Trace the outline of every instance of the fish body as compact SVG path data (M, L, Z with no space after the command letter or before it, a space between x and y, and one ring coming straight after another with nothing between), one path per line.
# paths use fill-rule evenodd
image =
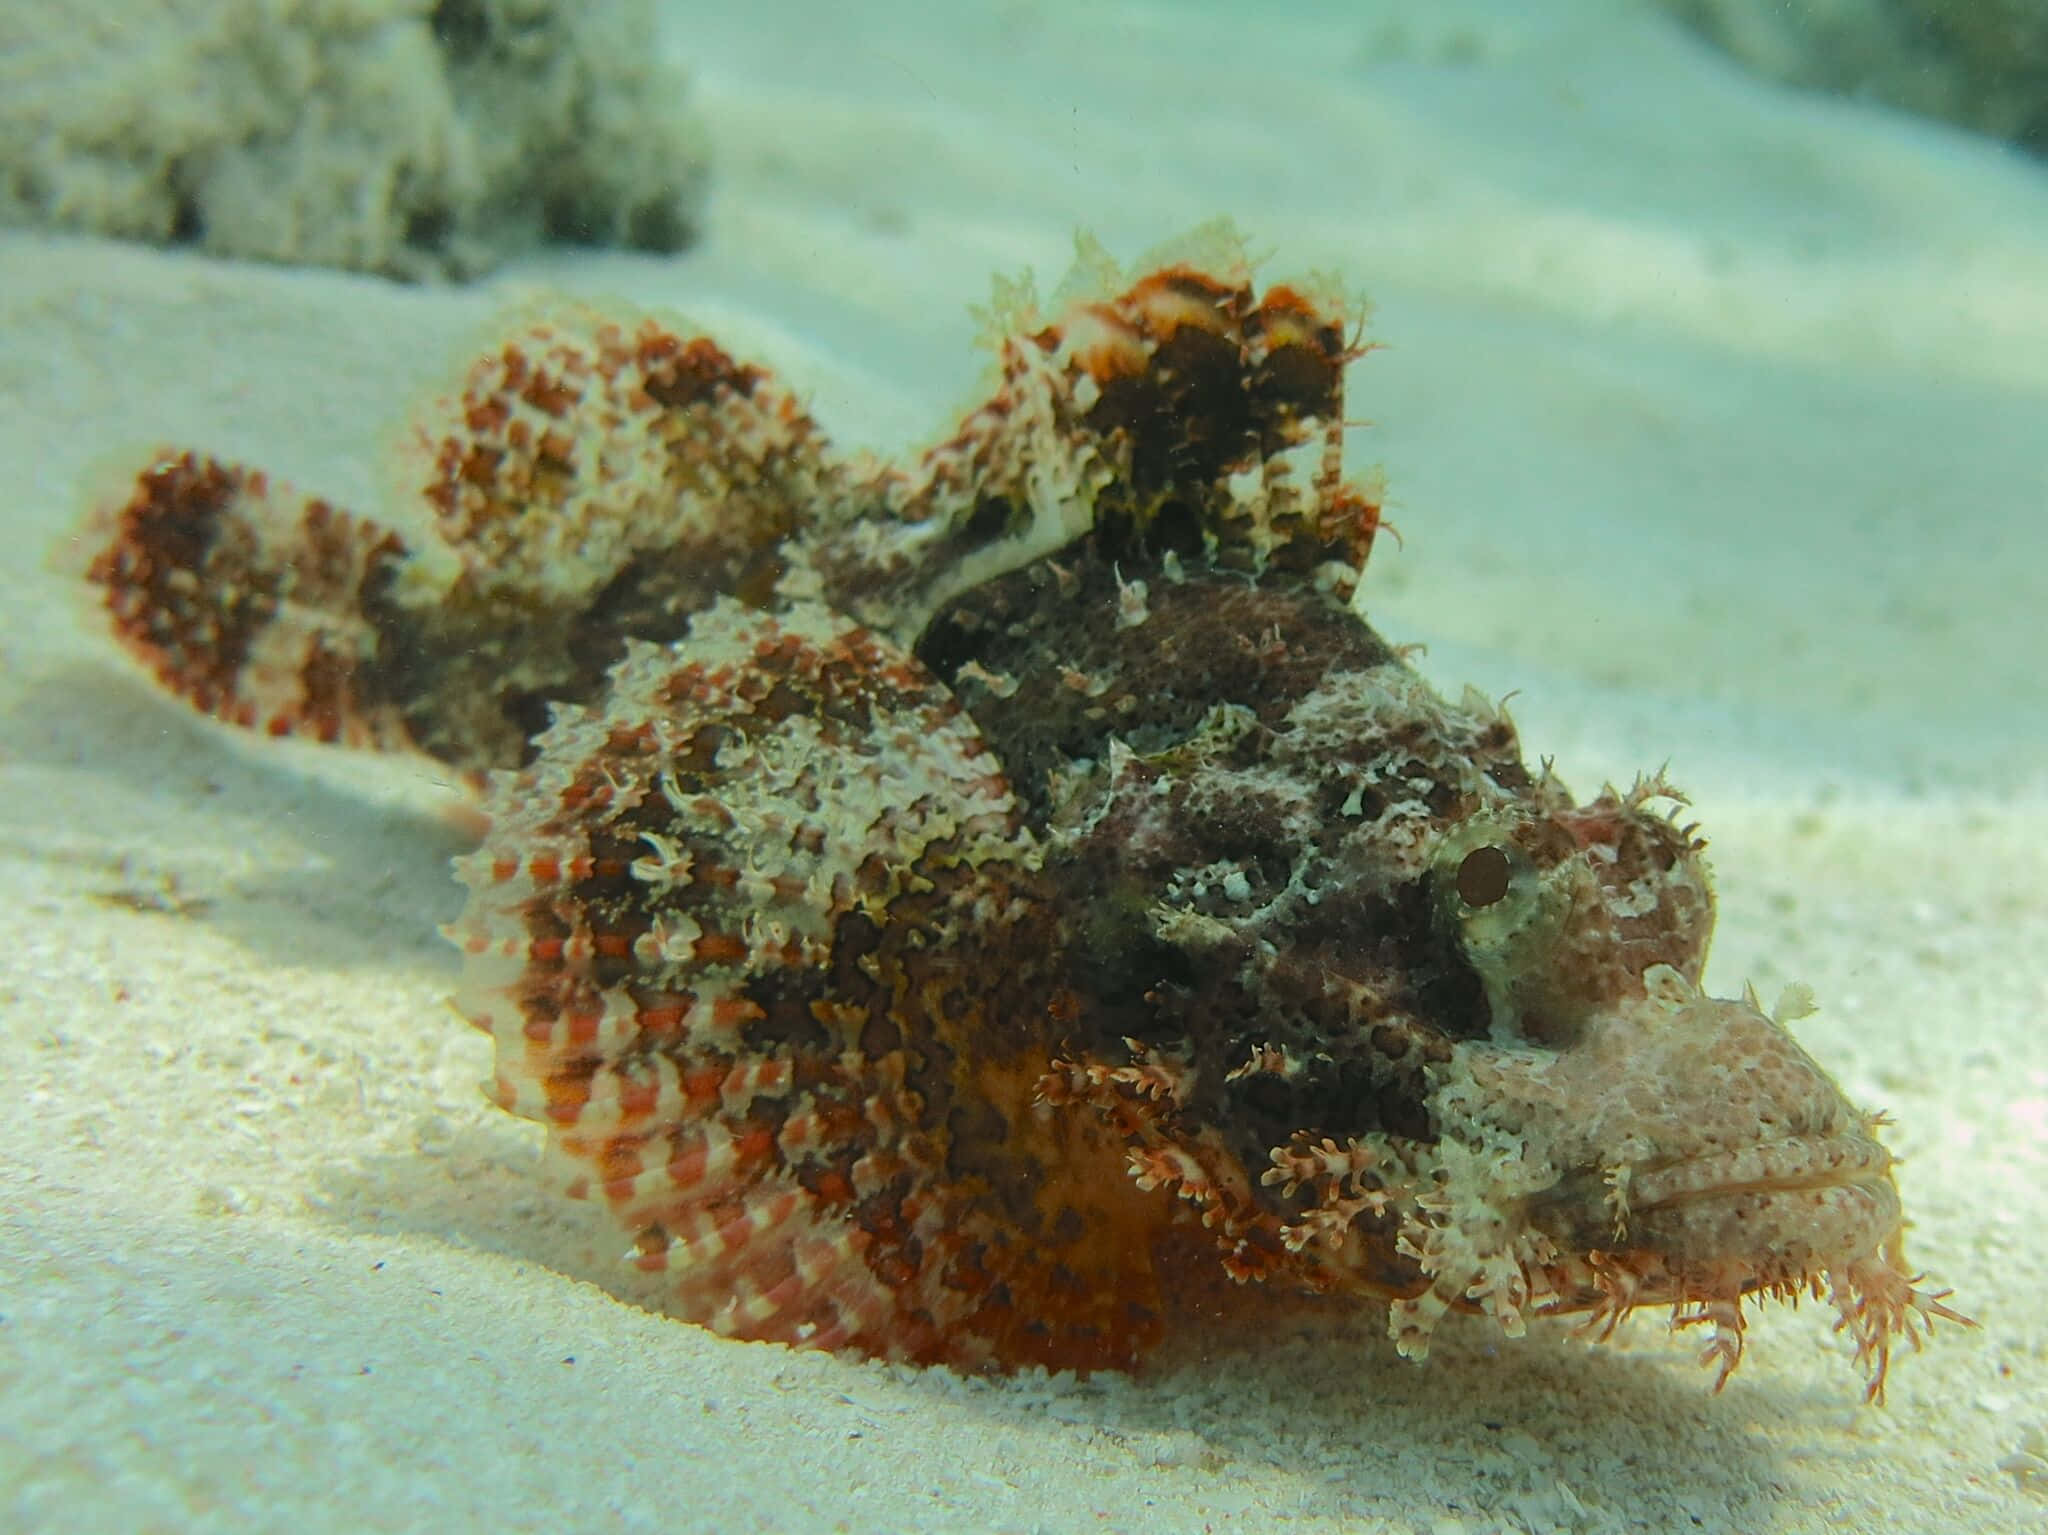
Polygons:
M404 455L434 532L418 542L200 454L160 453L100 521L96 582L117 636L174 692L240 726L436 757L477 785L489 832L457 865L470 901L448 933L466 957L457 1006L496 1042L495 1101L545 1126L576 1193L604 1201L680 1315L729 1335L967 1368L1131 1368L1160 1340L1176 1294L1206 1283L1384 1302L1400 1352L1420 1359L1446 1312L1481 1312L1513 1337L1535 1316L1578 1313L1596 1331L1649 1304L1704 1327L1718 1384L1740 1360L1748 1299L1827 1295L1880 1391L1892 1344L1954 1315L1905 1268L1892 1160L1876 1128L1757 1001L1700 992L1714 906L1701 844L1661 776L1581 802L1524 757L1511 719L1476 693L1448 702L1361 615L1356 589L1380 521L1378 487L1343 476L1344 379L1366 348L1343 302L1321 283L1257 288L1235 240L1214 229L1126 278L1093 250L1047 314L1023 287L998 290L991 392L933 447L900 463L848 459L769 372L655 320L567 309L526 321L420 417Z

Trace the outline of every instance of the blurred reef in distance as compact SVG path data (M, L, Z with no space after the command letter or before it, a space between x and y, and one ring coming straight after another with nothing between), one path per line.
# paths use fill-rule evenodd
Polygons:
M302 0L108 0L86 8L0 0L0 223L193 247L218 256L354 269L410 280L473 278L518 249L548 240L668 252L687 244L700 213L708 156L702 127L686 108L684 83L658 50L654 0L356 0L344 5L305 5Z
M1710 0L1654 0L1753 71L1785 83L1876 101L2011 143L2034 156L2048 158L2048 5L2039 0Z

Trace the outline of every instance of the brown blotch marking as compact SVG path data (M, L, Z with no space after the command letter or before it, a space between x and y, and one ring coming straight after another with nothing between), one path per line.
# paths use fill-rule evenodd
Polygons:
M332 743L340 738L346 718L355 711L353 692L354 661L334 651L322 641L315 640L299 673L303 696L300 714L308 731L322 742ZM272 734L283 734L296 727L289 717L271 721Z
M772 724L778 724L794 716L813 716L818 700L794 687L786 680L779 679L751 704L753 716Z
M742 990L760 1013L746 1028L747 1047L764 1055L782 1047L821 1052L834 1047L833 1032L821 1020L818 1007L829 998L825 972L785 964L748 978Z
M628 1184L646 1168L642 1153L646 1143L638 1136L610 1136L603 1143L597 1162L599 1177L608 1196L615 1200L624 1197L629 1191Z
M558 419L566 415L582 395L581 387L541 368L536 368L519 383L517 391L523 401L549 417Z
M549 1120L560 1125L571 1125L577 1122L590 1099L592 1080L600 1063L595 1057L584 1057L560 1065L546 1077L543 1084L546 1101L546 1113Z
M683 410L713 399L722 391L729 391L743 398L750 397L766 376L760 368L741 365L708 338L698 337L685 342L674 335L651 328L644 330L637 346L637 360L645 376L643 386L650 398L668 409Z
M1292 440L1289 429L1302 419L1332 419L1341 414L1343 370L1351 355L1340 327L1324 318L1310 301L1291 287L1275 286L1245 322L1246 339L1265 351L1250 374L1249 390L1253 411L1265 424L1264 450L1271 453Z
M467 400L464 404L464 423L471 433L478 436L494 435L504 430L510 418L509 409L501 397L494 395Z
M1156 348L1146 373L1113 378L1101 385L1101 397L1084 418L1091 429L1105 435L1122 433L1128 443L1130 489L1141 501L1176 483L1207 487L1228 467L1248 459L1259 441L1243 388L1242 351L1228 338L1192 325L1183 325Z
M700 935L693 943L693 954L697 963L705 965L738 964L746 959L750 949L744 938L734 934L707 932Z
M828 1166L821 1168L804 1168L798 1172L798 1181L823 1208L835 1210L853 1201L854 1191L849 1169L841 1166Z
M455 465L457 477L471 486L488 487L495 485L504 456L502 449L480 443L471 445L465 453L458 444L451 443L449 448L460 455ZM455 504L455 487L444 484L436 487L447 498L441 509L452 514Z
M115 632L148 663L160 681L204 711L218 714L230 703L254 633L276 615L275 593L252 580L251 549L226 547L230 510L251 484L245 472L211 458L187 453L155 464L138 476L134 495L119 515L116 541L92 562L87 578L104 588Z

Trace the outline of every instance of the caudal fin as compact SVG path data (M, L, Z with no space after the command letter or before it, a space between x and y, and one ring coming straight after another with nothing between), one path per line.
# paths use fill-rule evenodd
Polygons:
M263 474L192 452L156 454L134 479L127 502L102 514L105 542L86 575L100 589L115 638L168 689L204 712L253 731L391 751L414 749L414 741L394 700L381 694L375 679L380 636L368 615L409 553L397 534L317 498L303 497Z

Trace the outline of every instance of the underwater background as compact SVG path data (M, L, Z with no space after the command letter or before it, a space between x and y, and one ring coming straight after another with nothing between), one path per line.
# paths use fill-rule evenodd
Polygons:
M540 1L38 5L0 2L0 618L0 886L10 919L0 978L0 1454L0 1526L38 1528L1249 1529L1463 1531L2038 1529L2048 1491L2048 1049L2048 687L2042 571L2048 568L2048 38L2030 6L1848 3L1245 4L1208 0L553 5ZM1657 1318L1590 1350L1555 1323L1511 1347L1479 1326L1448 1328L1424 1369L1395 1358L1379 1314L1239 1328L1180 1345L1142 1377L969 1379L726 1343L656 1314L600 1212L561 1207L537 1181L538 1134L483 1102L489 1043L453 1018L449 792L418 768L238 739L159 695L111 650L77 576L81 511L151 443L198 444L402 522L390 438L506 310L560 292L671 310L792 382L841 444L893 452L928 439L978 388L977 317L997 273L1057 284L1085 230L1125 264L1219 214L1236 222L1271 278L1325 272L1370 301L1372 350L1349 375L1350 463L1384 468L1389 520L1358 600L1440 690L1510 694L1525 744L1582 793L1666 763L1709 839L1722 906L1709 989L1810 983L1822 1006L1796 1032L1856 1101L1890 1109L1914 1256L1982 1325L1896 1367L1886 1410L1865 1409L1824 1307L1763 1314L1743 1370L1717 1398Z

